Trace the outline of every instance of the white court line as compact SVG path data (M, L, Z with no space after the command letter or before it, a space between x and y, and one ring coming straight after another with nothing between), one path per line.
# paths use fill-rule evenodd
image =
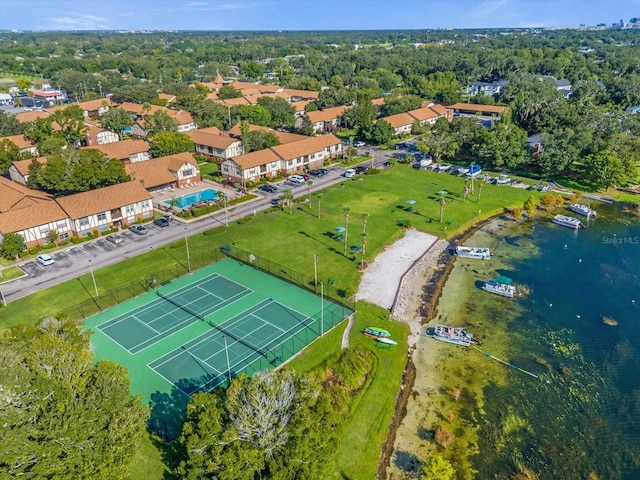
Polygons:
M161 333L155 329L149 324L141 320L134 314L129 318L132 318L140 324L152 331L157 335L158 335Z
M270 322L259 316L254 313L253 313L250 315L254 317L265 324L269 325L281 331L281 332L285 332L285 330L284 330L278 326Z

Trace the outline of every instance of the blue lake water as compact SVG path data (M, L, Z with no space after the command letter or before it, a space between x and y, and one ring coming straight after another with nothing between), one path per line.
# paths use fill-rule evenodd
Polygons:
M188 195L180 196L174 198L174 199L166 200L164 203L170 206L172 205L172 200L175 202L175 206L179 208L184 208L188 207L193 204L203 201L207 201L214 200L218 198L217 192L212 189L205 189Z
M527 295L509 300L473 290L465 300L474 330L484 336L491 349L492 328L507 331L508 343L502 344L507 360L540 376L539 381L512 370L506 383L489 381L484 388L484 414L480 421L479 455L472 462L478 473L477 478L509 478L528 469L543 480L635 480L640 479L640 225L638 218L621 213L620 206L595 205L599 217L585 222L588 227L577 231L553 224L546 218L522 223L504 222L500 228L490 232L479 232L470 241L491 247L496 257L485 265L467 267L481 277L496 273L511 277L515 284L525 288ZM603 324L604 317L618 322L615 326Z

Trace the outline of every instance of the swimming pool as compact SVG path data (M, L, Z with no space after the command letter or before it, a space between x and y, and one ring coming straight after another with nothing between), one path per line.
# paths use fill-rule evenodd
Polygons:
M214 200L218 198L217 192L211 189L207 189L199 191L192 194L172 198L163 202L172 207L172 203L179 208L184 208L188 207L193 204L203 201L207 201Z

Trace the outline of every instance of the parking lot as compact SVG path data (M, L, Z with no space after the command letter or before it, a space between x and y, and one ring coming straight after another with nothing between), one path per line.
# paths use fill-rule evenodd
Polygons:
M50 273L58 274L64 270L75 269L79 267L86 268L91 260L104 256L117 256L121 253L123 258L128 256L128 251L131 246L135 246L137 250L145 244L153 248L158 238L154 242L154 237L164 231L169 231L178 228L182 225L171 221L168 227L160 227L151 223L145 224L149 232L144 235L138 235L128 230L117 232L125 241L116 245L103 237L73 246L50 254L54 261L52 265L44 266L32 260L19 265L30 277L40 277Z

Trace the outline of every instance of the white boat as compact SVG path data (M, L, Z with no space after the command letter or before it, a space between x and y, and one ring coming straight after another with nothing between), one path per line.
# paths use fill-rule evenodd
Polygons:
M580 220L576 218L562 215L556 215L552 220L553 223L571 228L577 229L584 226Z
M427 335L435 339L449 343L451 343L468 347L474 342L478 342L473 335L467 332L465 328L459 327L453 327L441 325L437 325L433 330L429 329L427 331Z
M503 296L511 298L515 295L516 291L516 287L510 284L500 282L496 280L489 280L485 282L481 288L486 291L497 294Z
M576 204L569 205L569 209L574 212L580 214L589 218L591 217L595 217L598 213L587 205L581 204Z
M377 337L376 340L377 341L384 344L389 345L397 345L397 342L389 338L385 337Z
M458 256L464 258L469 258L487 260L491 259L491 254L489 248L472 247L456 246L454 253Z

